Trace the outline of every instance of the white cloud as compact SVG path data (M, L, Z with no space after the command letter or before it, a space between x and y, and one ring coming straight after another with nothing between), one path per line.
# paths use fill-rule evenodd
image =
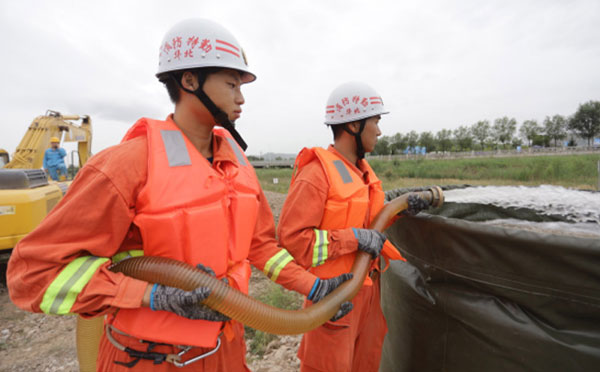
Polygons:
M325 102L331 90L346 80L363 80L378 90L391 114L382 119L381 128L386 135L413 130L435 132L505 115L514 116L519 121L556 114L569 115L575 111L579 103L600 98L600 37L597 28L600 5L595 1L409 1L326 1L285 2L271 1L180 1L176 2L132 1L77 2L64 0L49 2L36 1L2 2L0 6L0 39L3 50L0 66L4 78L0 98L3 115L0 124L0 146L13 152L32 119L50 109L72 114L89 114L94 124L94 152L118 143L129 126L141 116L163 118L170 112L171 105L162 86L154 78L158 46L165 31L179 20L190 17L206 17L221 23L234 33L245 49L252 69L259 76L256 82L244 87L246 102L238 128L249 144L249 153L294 152L305 146L326 145L330 140L330 133L322 123Z

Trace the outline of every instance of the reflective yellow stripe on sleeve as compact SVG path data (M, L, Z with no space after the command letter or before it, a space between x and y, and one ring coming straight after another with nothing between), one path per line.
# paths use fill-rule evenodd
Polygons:
M50 285L44 294L40 307L43 312L48 314L61 315L70 314L70 311L75 302L78 295L89 281L100 265L110 260L106 258L91 256L81 257L74 260L65 267Z
M313 259L312 266L315 267L323 264L328 256L328 245L327 230L322 230L314 229L315 235L315 243L313 249Z
M145 255L144 254L143 250L129 250L131 251L127 251L121 252L115 255L111 258L112 263L115 264L125 259L133 257L141 256Z
M293 260L293 258L289 252L285 249L281 249L281 250L269 259L265 265L263 271L272 281L276 281L280 272L287 264Z

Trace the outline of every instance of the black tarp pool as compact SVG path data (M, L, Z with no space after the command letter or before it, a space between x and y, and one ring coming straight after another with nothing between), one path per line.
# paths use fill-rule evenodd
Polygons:
M478 221L493 219L503 214L495 207L488 209L483 206L471 205L461 208L449 202L445 210L437 211L444 216L427 214L401 218L385 232L408 261L394 261L382 278L382 302L389 329L382 356L381 371L544 371L600 371L600 238L584 234L580 236L549 233L545 230L511 228L470 221L468 215L479 215ZM521 210L516 213L509 212L511 221L534 212ZM465 213L466 207L479 213Z

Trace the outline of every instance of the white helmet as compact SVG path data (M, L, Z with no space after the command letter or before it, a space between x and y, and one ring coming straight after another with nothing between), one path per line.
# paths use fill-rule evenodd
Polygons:
M220 67L233 69L244 72L242 76L242 82L247 83L255 80L256 76L249 71L245 54L238 42L230 32L220 25L207 19L188 19L178 23L167 32L160 47L159 62L157 77L164 73L174 71L207 67Z
M341 124L356 121L378 115L387 114L381 98L377 92L368 85L360 82L349 82L341 85L334 89L330 95L327 102L325 120L325 124L330 125Z

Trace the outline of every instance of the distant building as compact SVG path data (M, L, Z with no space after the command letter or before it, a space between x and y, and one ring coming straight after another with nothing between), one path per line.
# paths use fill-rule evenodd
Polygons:
M427 155L426 147L415 146L413 149L413 147L409 147L407 146L403 152L405 154Z
M571 136L570 134L567 139L563 141L562 146L568 146L568 144L572 141L570 140L574 140L576 146L579 147L586 147L588 146L588 142L587 138L582 137L575 135ZM600 138L593 138L591 142L591 146L596 147L600 147Z
M282 160L295 159L297 154L281 153L273 153L269 152L267 153L266 153L261 156L265 161Z

